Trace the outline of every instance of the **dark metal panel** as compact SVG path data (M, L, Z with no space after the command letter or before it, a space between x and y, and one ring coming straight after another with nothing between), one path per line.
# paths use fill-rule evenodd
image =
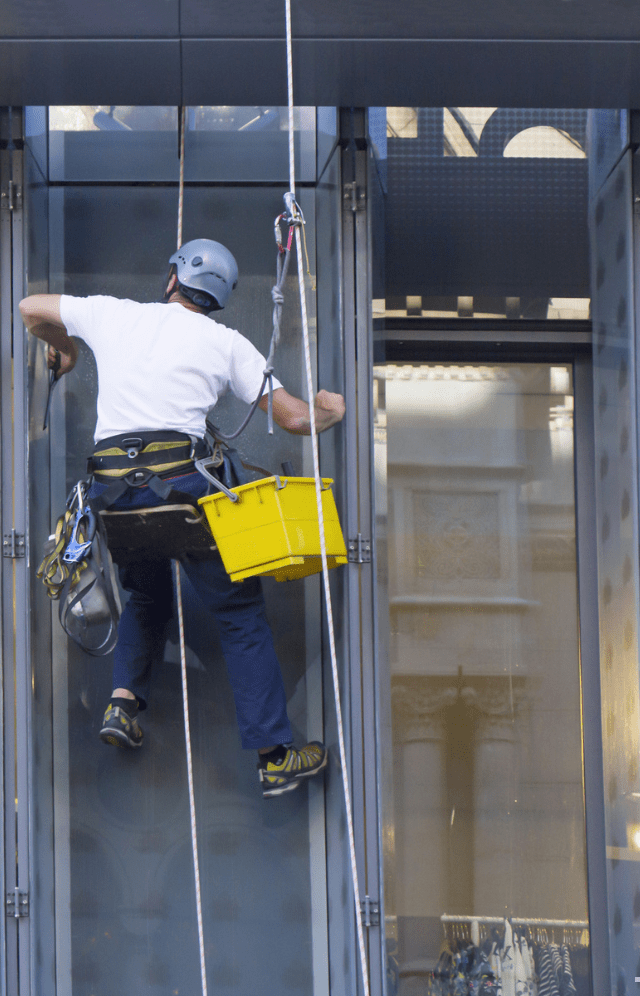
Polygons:
M597 548L604 781L606 868L607 892L596 900L606 908L609 924L610 992L623 992L638 972L633 936L640 877L636 839L640 777L635 761L640 733L640 697L638 693L638 605L640 582L636 552L638 546L637 315L634 288L635 261L638 247L633 217L632 153L628 150L592 202L591 225L594 349L594 402L596 477L595 495L597 522L594 531Z
M579 5L558 3L554 0L538 0L525 4L515 4L508 0L492 0L491 5L479 4L474 0L437 0L425 5L424 0L399 0L392 4L385 0L325 0L321 5L314 0L298 0L293 9L293 31L296 36L323 38L493 38L570 39L574 38L613 39L637 37L640 32L640 7L599 0L584 0ZM214 4L206 0L183 0L181 12L181 29L184 35L200 35L248 37L277 37L284 33L284 0L266 0L250 4L227 0Z
M183 102L188 106L203 104L273 105L278 106L287 105L286 49L284 40L240 39L184 39L182 43L182 56ZM298 73L294 79L294 98L296 104L333 104L333 101L304 100ZM295 45L294 59L297 69L301 54Z
M599 190L629 145L630 139L630 116L628 110L618 109L589 110L587 130L589 172L589 186L592 197Z
M0 105L58 104L116 104L120 103L159 104L179 103L180 85L180 43L176 40L135 41L115 40L50 41L44 40L12 41L5 38L0 41Z
M2 6L2 37L54 38L77 37L161 37L178 34L179 0L136 0L135 4L126 0L65 0L64 4L57 0L5 0Z
M296 104L343 106L402 105L432 106L581 107L617 107L640 106L640 42L534 42L406 39L394 41L371 39L301 40L294 42L294 89ZM285 49L283 40L219 39L188 39L183 42L184 103L190 103L285 104L286 100Z
M423 106L612 107L640 106L640 42L609 42L428 40L324 39L294 42L294 91L297 104L338 106L411 105ZM180 40L12 40L5 37L0 42L0 103L13 105L81 103L282 105L286 103L285 45L283 40L252 38L185 39L182 43L184 89L180 86Z
M421 140L389 139L386 252L386 296L457 294L513 295L531 299L552 297L588 297L587 162L579 159L465 158L432 157Z

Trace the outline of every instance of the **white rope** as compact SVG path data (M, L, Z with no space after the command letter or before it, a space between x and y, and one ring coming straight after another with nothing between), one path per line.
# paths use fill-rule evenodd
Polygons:
M179 175L178 208L177 235L177 249L180 249L182 243L183 221L184 189L185 136L186 124L186 107L184 106L179 109L179 128L180 132L179 153Z
M197 836L194 788L189 713L185 644L181 581L179 561L173 561L178 617L181 666L184 718L190 812L191 834L196 900L202 994L207 996L207 986L200 879Z
M302 230L299 224L296 231L297 260L307 388L309 402L311 437L324 588L337 723L342 777L343 782L356 922L364 996L369 996L370 992L367 958L360 906L360 893L355 848L354 827L342 714L334 630L332 604L327 560L324 515L322 505L322 482L320 477L319 458L314 405L314 389L311 364L302 246ZM290 189L295 198L295 170L293 132L292 33L291 26L291 0L286 1L288 103L289 107L289 151Z
M286 46L287 68L288 112L288 139L289 161L289 185L291 194L295 199L295 173L294 124L293 83L292 50L292 37L291 4L290 0L285 0L286 18Z

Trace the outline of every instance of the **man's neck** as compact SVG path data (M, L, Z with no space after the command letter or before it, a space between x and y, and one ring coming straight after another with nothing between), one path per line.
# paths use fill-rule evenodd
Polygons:
M189 310L195 313L203 315L207 313L202 309L186 298L178 291L174 291L168 299L168 303L177 303Z

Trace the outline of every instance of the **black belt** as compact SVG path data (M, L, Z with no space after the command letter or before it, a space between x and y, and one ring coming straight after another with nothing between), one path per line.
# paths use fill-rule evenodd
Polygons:
M188 473L194 465L194 460L208 455L208 447L204 439L173 431L159 430L126 433L100 440L87 462L87 471L102 483L107 483L129 475L134 471L150 470L160 478L174 476L178 473Z

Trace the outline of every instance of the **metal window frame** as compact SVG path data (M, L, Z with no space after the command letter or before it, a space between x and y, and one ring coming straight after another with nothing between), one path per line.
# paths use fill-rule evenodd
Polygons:
M17 305L23 293L24 275L22 188L23 181L22 114L19 108L1 108L0 129L4 139L0 160L0 366L2 389L0 416L2 431L2 533L3 537L2 586L3 734L4 869L3 896L5 911L3 937L4 971L1 978L3 996L29 996L31 989L31 937L28 903L30 889L31 691L30 641L28 624L29 578L27 456L28 443L27 374L25 331ZM6 549L4 544L5 537L19 538ZM6 903L13 896L13 904Z
M369 150L367 143L366 108L349 108L340 110L340 140L342 148L344 343L346 420L345 459L349 472L346 476L346 534L348 539L371 541L373 534L373 440L371 431L373 412L372 374L373 358L371 327L371 218L368 203ZM351 731L351 778L357 865L368 949L369 977L372 996L382 996L385 989L383 909L379 810L378 713L376 693L375 588L374 565L370 557L357 558L347 566L349 688ZM357 986L360 993L362 985L358 970ZM374 916L370 915L371 904L378 909Z
M603 897L607 895L606 874L599 642L595 522L595 482L593 380L590 333L584 332L568 341L560 333L550 328L544 338L535 342L510 341L507 334L499 343L492 339L461 337L415 336L401 339L399 350L393 336L386 343L388 354L378 362L422 360L448 362L569 362L573 365L575 410L574 437L574 480L575 484L579 631L580 700L583 731L583 747L587 888L589 915L591 987L592 994L605 993L610 977L609 926ZM374 535L372 545L374 560L376 547Z

